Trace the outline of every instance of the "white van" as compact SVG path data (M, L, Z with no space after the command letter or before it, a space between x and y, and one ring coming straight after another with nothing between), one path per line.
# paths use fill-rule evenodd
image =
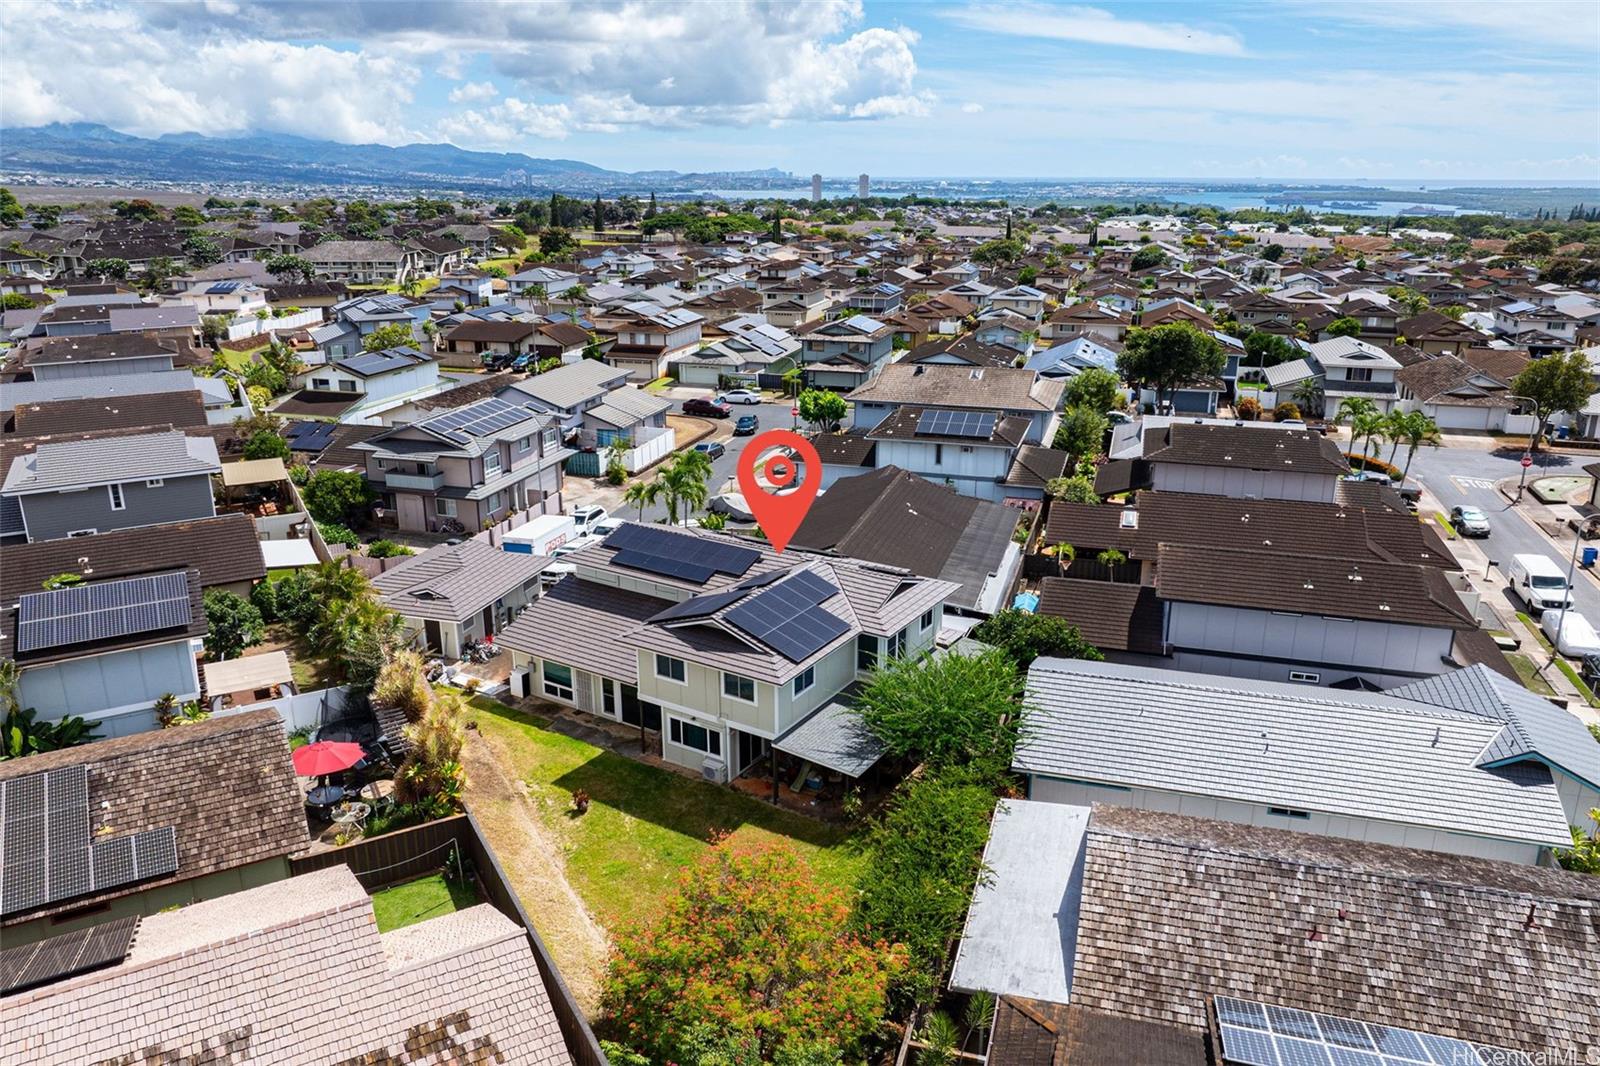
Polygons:
M1514 555L1508 574L1508 582L1517 597L1525 603L1530 613L1538 617L1544 610L1570 607L1573 601L1565 572L1546 556L1534 554Z

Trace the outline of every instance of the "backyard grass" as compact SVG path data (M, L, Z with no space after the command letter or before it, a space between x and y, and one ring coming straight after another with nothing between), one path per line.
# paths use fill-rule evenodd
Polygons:
M440 872L398 884L372 893L372 900L379 931L386 932L475 905L479 900L472 885L449 880Z
M707 848L712 837L727 834L743 842L790 840L811 863L821 879L848 889L854 887L864 860L847 830L780 809L718 785L689 778L542 728L525 715L485 697L471 698L479 730L498 753L506 771L524 783L533 808L565 856L568 879L590 912L604 926L654 916L682 870ZM588 812L580 816L572 808L572 793L581 788L592 798Z
M241 372L253 362L257 353L265 350L266 344L254 349L237 351L228 349L219 349L214 356L214 360L232 371Z

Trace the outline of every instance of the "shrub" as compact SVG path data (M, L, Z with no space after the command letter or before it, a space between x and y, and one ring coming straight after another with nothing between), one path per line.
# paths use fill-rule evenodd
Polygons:
M360 539L355 532L346 526L336 523L327 523L319 521L315 525L326 543L338 544L353 548L359 547Z
M385 539L378 539L370 543L367 547L367 553L369 557L382 559L386 558L410 556L416 554L413 548Z
M1052 498L1070 503L1097 504L1101 502L1099 496L1095 491L1093 479L1078 475L1052 479L1046 484L1046 490Z
M637 924L620 929L603 987L604 1001L624 1042L655 1062L702 1062L706 1039L747 1046L757 1062L781 1061L819 1043L856 1058L884 1014L889 983L905 966L904 949L846 930L851 905L844 891L819 883L809 865L787 843L738 848L726 840L703 853L691 869L684 871L661 916L651 925Z
M302 629L319 607L309 587L309 574L301 570L275 580L267 580L255 586L250 595L251 602L260 612L265 623L281 622Z
M264 430L252 435L244 444L243 453L245 459L252 460L275 458L286 460L290 457L291 452L287 441L276 433Z
M459 760L466 736L461 723L462 703L455 695L442 695L430 701L418 721L405 727L406 738L412 747L398 771L395 780L395 798L400 803L434 802L448 808L444 813L454 813L459 807L459 797L465 782L465 773Z
M1255 421L1260 419L1263 412L1262 406L1258 399L1248 396L1238 400L1235 406L1236 413L1240 419L1248 421Z
M7 707L4 719L0 721L0 761L74 746L99 739L98 729L79 716L68 716L53 722L36 721L36 711L31 708L22 709L15 706L14 697L8 695L6 699Z
M379 672L373 691L373 701L401 708L408 722L418 722L433 702L433 691L427 681L425 665L420 654L413 649L402 649L394 654Z
M366 510L373 498L373 492L365 477L360 472L325 470L310 474L302 489L302 496L309 513L317 522L348 524L353 522L358 523L366 517Z
M972 638L1004 650L1019 669L1026 670L1038 656L1101 661L1104 657L1100 651L1084 639L1078 629L1061 618L1029 612L1014 608L1006 608L996 613L971 631ZM1106 559L1100 559L1109 565L1119 565Z
M1293 402L1286 401L1276 404L1273 410L1273 421L1282 421L1297 420L1301 418L1300 408Z

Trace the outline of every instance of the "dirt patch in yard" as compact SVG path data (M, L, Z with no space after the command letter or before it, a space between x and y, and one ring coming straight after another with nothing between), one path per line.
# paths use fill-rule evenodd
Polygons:
M711 420L679 414L668 414L666 418L667 424L674 432L674 451L680 451L713 434L716 427Z
M567 879L565 857L529 806L524 786L504 772L503 753L497 752L493 741L473 729L462 754L468 777L467 799L501 863L579 1005L591 1019L599 1015L600 985L609 949L607 933L591 915Z

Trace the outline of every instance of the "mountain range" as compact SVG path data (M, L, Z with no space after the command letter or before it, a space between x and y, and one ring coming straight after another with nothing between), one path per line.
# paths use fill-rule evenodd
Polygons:
M793 177L777 170L740 172L736 175L701 175L654 170L637 174L609 170L579 160L538 158L523 154L473 151L442 143L417 143L399 146L346 144L285 134L261 132L222 137L193 133L168 134L155 138L136 137L94 123L55 123L43 126L0 129L0 168L11 174L22 172L49 176L184 181L244 181L311 184L448 185L499 185L508 173L520 171L535 186L627 187L646 181L689 187L709 178L737 177L791 181Z

